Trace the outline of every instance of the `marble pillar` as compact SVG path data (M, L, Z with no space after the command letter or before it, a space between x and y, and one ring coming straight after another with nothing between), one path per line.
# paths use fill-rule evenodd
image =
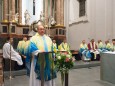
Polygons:
M11 5L12 16L12 20L14 23L15 19L15 0L12 0Z
M64 0L61 0L60 11L60 20L61 18L60 23L63 27L64 25Z
M8 11L8 0L3 0L3 21L8 21L8 15L7 17Z
M44 0L44 4L45 4L44 9L44 13L45 21L44 19L45 23L45 26L49 25L48 24L48 0Z
M60 3L61 5L60 0L57 0L56 3L56 19L57 25L60 25Z
M22 0L18 0L18 5L19 3L18 7L19 5L19 24L22 24Z

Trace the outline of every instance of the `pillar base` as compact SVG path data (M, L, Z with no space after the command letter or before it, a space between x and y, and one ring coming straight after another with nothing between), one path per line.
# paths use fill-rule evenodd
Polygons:
M2 20L2 22L8 22L8 20Z

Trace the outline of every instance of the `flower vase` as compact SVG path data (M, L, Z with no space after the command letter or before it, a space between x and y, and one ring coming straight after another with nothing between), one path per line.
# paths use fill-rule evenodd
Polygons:
M61 86L64 86L65 78L65 72L61 72Z

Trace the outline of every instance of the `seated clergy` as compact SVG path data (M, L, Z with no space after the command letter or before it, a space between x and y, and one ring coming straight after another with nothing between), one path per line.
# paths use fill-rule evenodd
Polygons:
M97 47L97 48L99 52L103 52L104 48L104 46L101 40L98 40Z
M18 65L23 65L22 59L20 55L19 56L19 52L18 54L14 49L12 45L13 41L13 38L12 37L8 37L7 40L7 41L3 46L3 58L6 59L10 59L17 62Z
M105 40L105 44L104 47L105 51L111 51L111 43L110 45L109 40L107 40L106 42Z
M22 66L16 68L17 70L25 68L25 62L26 56L24 50L26 48L27 44L27 37L25 36L24 35L23 40L19 41L17 48L18 53L20 54L22 58L23 64Z
M60 45L60 49L58 50L65 51L69 51L70 49L70 48L65 38L62 43Z
M59 45L58 50L65 52L67 51L70 55L71 54L70 47L65 38L62 43Z
M84 39L80 45L80 47L79 52L82 57L83 60L85 61L89 61L91 57L91 55L89 51L86 43L85 44L85 40Z
M91 59L92 61L96 60L100 60L100 58L99 51L98 53L96 42L95 44L94 39L91 39L90 43L88 45L88 50L90 50L91 55Z
M112 41L111 50L115 52L115 39L112 39Z
M53 39L53 49L57 49L57 46L56 41L57 40Z

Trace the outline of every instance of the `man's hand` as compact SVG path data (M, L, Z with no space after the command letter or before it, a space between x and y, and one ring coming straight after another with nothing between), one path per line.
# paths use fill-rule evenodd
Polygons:
M24 58L26 58L26 56L24 55L21 56Z

